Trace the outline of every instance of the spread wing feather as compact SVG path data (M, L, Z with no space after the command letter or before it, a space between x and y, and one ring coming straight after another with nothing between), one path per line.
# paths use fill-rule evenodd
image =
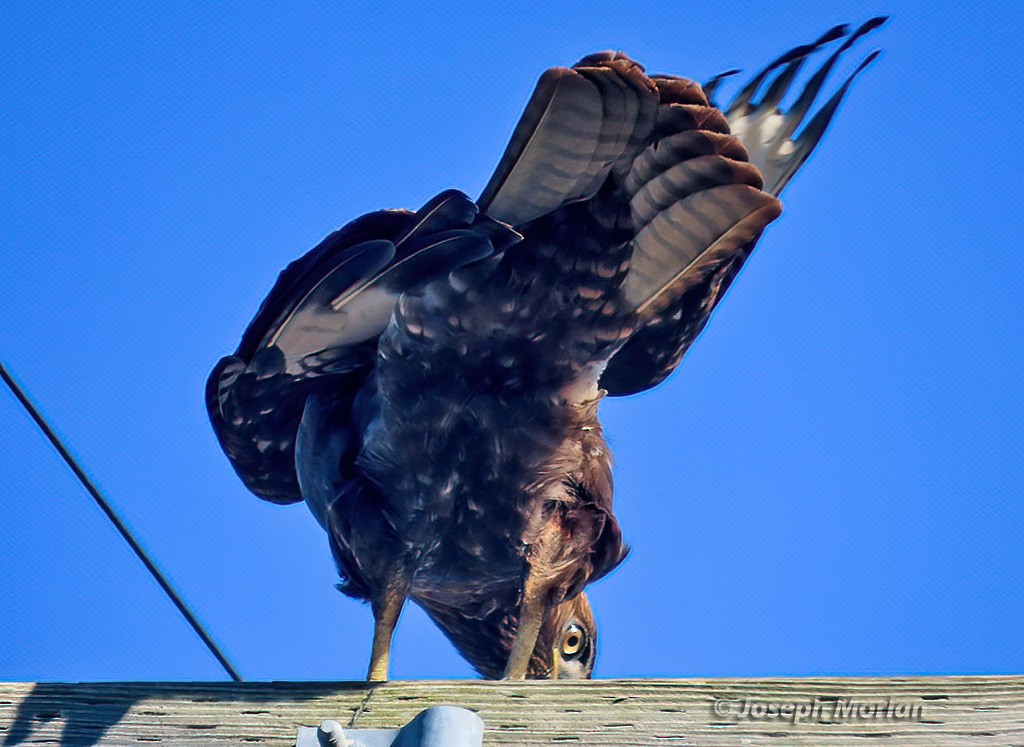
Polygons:
M640 66L623 55L609 52L589 56L572 68L555 68L544 73L491 179L477 203L491 217L514 226L519 226L570 203L594 196L616 163L640 147L649 130L657 102L656 92Z
M528 231L538 229L537 218L558 213L575 203L593 198L602 190L620 197L595 201L595 211L629 202L625 222L633 231L630 265L618 290L627 307L634 310L641 328L667 306L678 302L704 274L708 258L728 258L746 248L779 213L778 201L761 190L761 174L748 163L745 148L730 133L727 117L709 104L700 84L680 78L648 77L640 66L620 53L604 52L584 58L571 69L559 68L544 73L514 133L509 145L478 203L488 215ZM624 349L610 361L613 376L630 380L629 352ZM620 217L611 214L597 218L604 225L623 225ZM642 381L633 383L633 388L646 388L647 374L641 374ZM545 242L545 236L529 235L528 242Z
M814 149L823 136L853 81L878 55L877 51L870 53L845 80L834 94L818 111L801 133L794 138L793 134L804 120L830 73L842 55L861 38L886 23L886 16L868 20L849 35L845 25L835 27L811 44L796 47L777 59L754 77L737 95L725 111L733 131L744 143L750 152L751 160L764 176L766 191L778 196ZM845 37L845 41L827 59L806 83L800 95L788 111L783 112L779 107L808 56L822 47ZM775 71L779 71L759 101L754 100L759 90ZM717 76L709 85L713 90L721 78Z
M674 306L678 298L693 282L693 274L702 272L710 257L729 258L756 240L767 225L781 214L781 205L773 197L748 184L724 184L687 194L659 212L636 236L630 271L622 285L626 300L635 305L640 319L646 321Z
M607 365L599 384L613 396L641 392L661 382L673 371L702 330L768 222L778 214L779 206L772 196L779 194L817 145L855 77L877 56L877 52L868 56L811 119L799 136L792 137L811 109L815 99L836 62L858 39L881 25L887 19L875 17L848 35L847 26L836 26L811 44L799 46L780 56L744 86L724 111L727 127L713 114L701 120L701 111L722 81L738 71L729 71L713 78L697 97L686 81L665 76L653 77L662 98L653 144L639 154L624 182L638 230L632 268L626 279L627 296L637 303L641 324ZM821 47L845 37L845 41L810 78L788 112L778 110L807 57ZM666 282L670 267L683 264ZM759 100L754 99L767 82L767 90Z
M746 149L730 131L725 115L711 106L699 84L680 78L657 75L654 79L661 99L651 143L637 155L623 181L635 233L630 269L622 285L624 299L636 309L638 328L609 362L599 382L612 395L629 394L649 388L668 376L704 325L708 316L765 227L781 213L777 199L762 191L763 181L759 171L749 163Z
M243 482L258 496L280 504L302 501L294 466L296 434L308 396L326 389L348 401L353 400L376 360L377 338L384 329L401 294L461 266L487 257L518 239L517 233L479 214L474 203L461 192L450 191L437 196L415 214L407 211L383 211L362 217L329 237L283 271L246 332L236 353L221 360L207 382L207 406L217 437Z

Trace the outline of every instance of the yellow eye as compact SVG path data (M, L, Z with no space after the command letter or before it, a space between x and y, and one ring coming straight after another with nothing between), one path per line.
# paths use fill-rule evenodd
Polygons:
M571 624L565 628L562 637L560 647L562 656L568 658L574 657L580 653L584 646L586 636L582 629L575 624Z

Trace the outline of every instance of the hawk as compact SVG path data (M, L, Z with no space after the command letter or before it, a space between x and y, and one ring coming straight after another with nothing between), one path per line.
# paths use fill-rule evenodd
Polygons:
M590 677L596 654L596 626L583 589L615 568L628 552L612 507L611 459L597 416L601 397L636 394L659 384L678 366L765 229L782 212L778 195L818 143L856 75L878 54L870 54L796 135L836 61L856 40L885 21L876 17L851 33L842 25L778 58L752 79L725 109L711 101L723 74L704 86L680 77L653 75L622 53L602 52L544 73L486 189L476 202L455 189L441 193L417 211L385 210L354 219L284 270L246 331L235 354L222 359L209 377L206 405L220 443L245 485L262 499L284 504L304 501L326 531L345 594L370 602L375 622L369 680L387 679L392 634L406 600L419 604L485 678ZM780 105L809 54L840 39L841 43L783 111Z

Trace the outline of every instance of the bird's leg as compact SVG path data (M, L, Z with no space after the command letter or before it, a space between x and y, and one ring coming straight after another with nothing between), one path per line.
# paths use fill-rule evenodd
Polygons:
M406 590L402 587L390 585L384 589L383 593L372 601L372 608L375 621L375 625L370 664L367 677L367 681L384 681L388 680L390 653L393 633L407 596Z
M524 585L523 596L519 611L519 620L517 632L503 677L510 680L521 680L525 679L529 663L534 650L547 607L550 579L548 574L544 572L548 558L543 544L532 560Z

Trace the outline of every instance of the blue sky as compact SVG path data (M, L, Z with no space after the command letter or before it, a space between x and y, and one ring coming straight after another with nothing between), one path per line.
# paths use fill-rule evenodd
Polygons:
M646 395L604 403L603 418L616 459L617 510L634 551L622 568L590 589L602 631L598 676L1024 673L1024 383L1024 293L1021 280L1024 11L1009 3L853 3L645 2L525 6L519 3L341 4L12 3L0 21L0 279L0 359L13 371L247 679L356 679L364 675L371 634L369 609L338 594L325 537L305 508L266 505L246 492L217 446L203 407L203 381L219 357L231 351L279 271L331 230L374 208L416 206L448 186L479 195L541 71L599 49L621 48L649 68L703 79L734 66L750 71L837 23L891 12L893 20L858 49L886 53L858 82L822 146L784 195L785 215L771 227L699 342L670 381ZM0 680L217 679L225 676L12 398L0 391ZM409 608L397 633L392 674L399 678L471 676L471 671L418 610Z

